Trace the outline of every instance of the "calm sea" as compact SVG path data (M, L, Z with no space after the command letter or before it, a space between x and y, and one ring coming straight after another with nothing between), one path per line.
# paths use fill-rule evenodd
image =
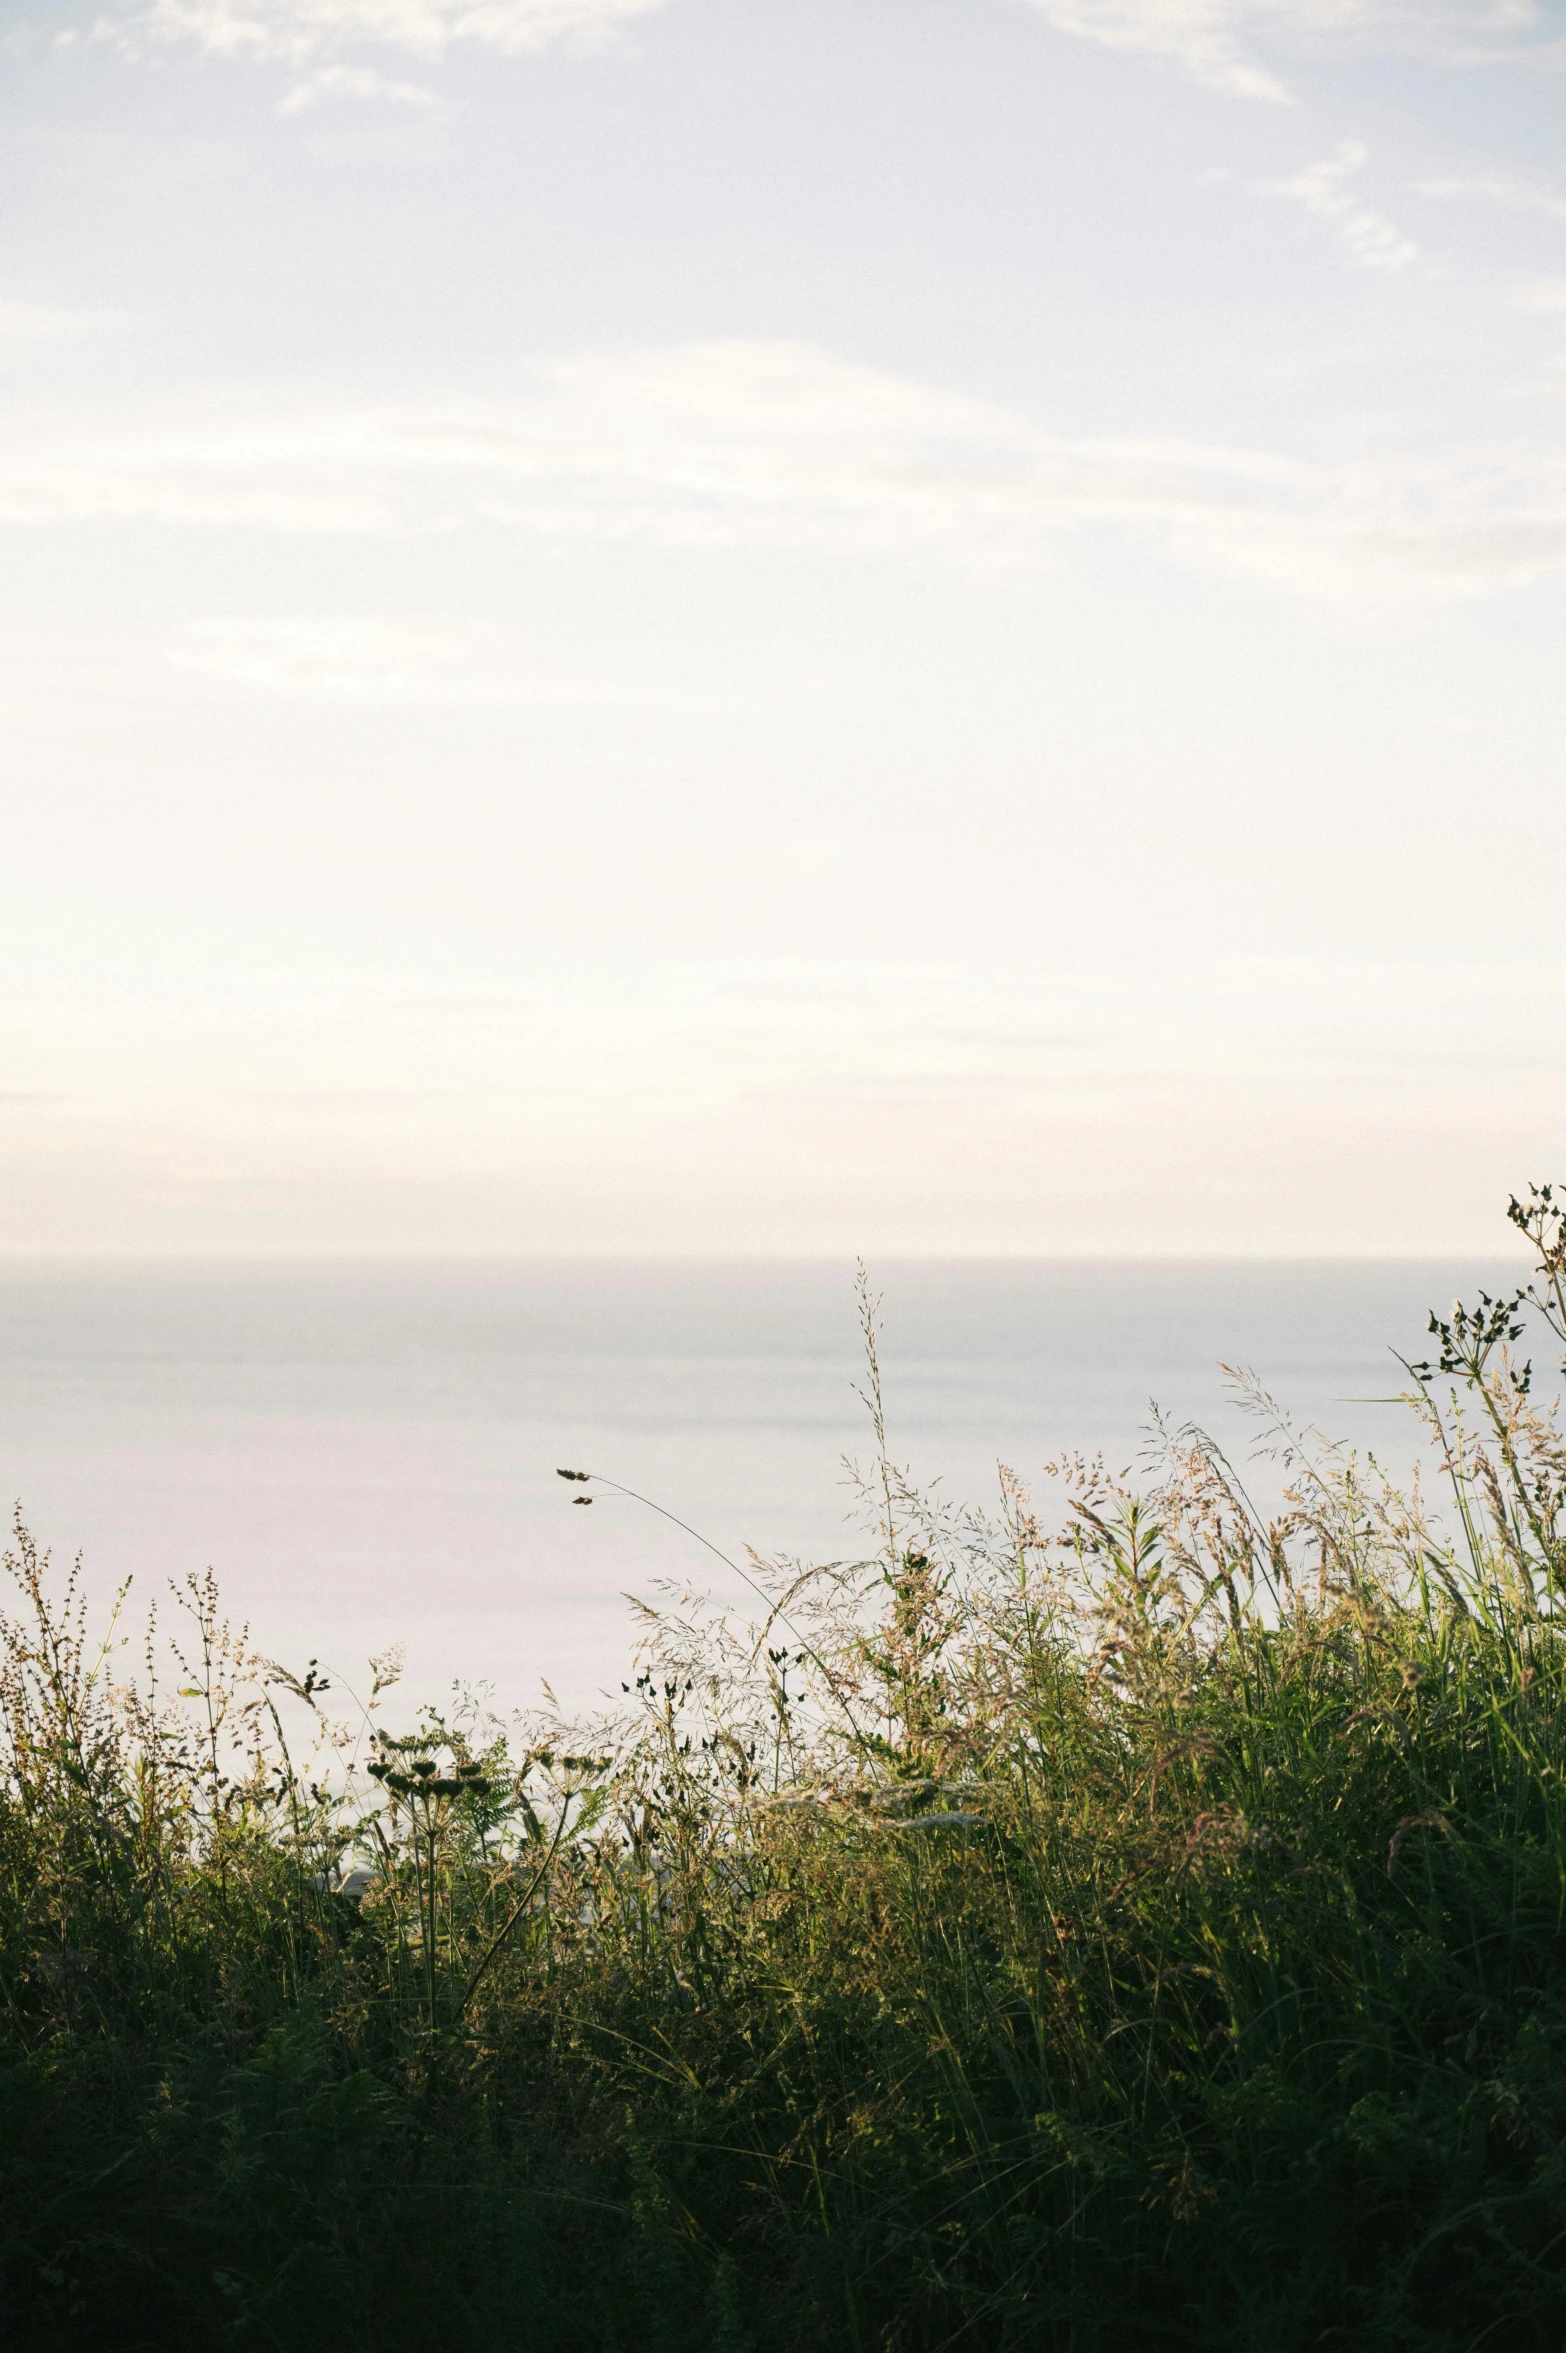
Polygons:
M598 1470L651 1494L722 1547L839 1557L859 1551L840 1459L867 1450L852 1269L844 1263L18 1264L0 1269L0 1481L59 1557L81 1550L94 1596L133 1574L139 1596L208 1563L262 1648L295 1664L313 1655L354 1679L371 1651L406 1640L410 1694L440 1696L455 1678L488 1679L507 1705L534 1699L542 1677L572 1703L618 1683L631 1643L624 1595L663 1575L709 1576L710 1559L665 1523L614 1497L574 1509L556 1465ZM1402 1380L1389 1351L1423 1354L1426 1308L1517 1277L1511 1266L1448 1263L936 1262L882 1263L883 1369L894 1456L956 1496L989 1501L998 1456L1026 1474L1072 1445L1134 1457L1153 1397L1177 1416L1201 1418L1243 1458L1249 1431L1224 1395L1219 1360L1252 1366L1297 1415L1405 1465L1417 1447L1404 1413L1376 1403Z

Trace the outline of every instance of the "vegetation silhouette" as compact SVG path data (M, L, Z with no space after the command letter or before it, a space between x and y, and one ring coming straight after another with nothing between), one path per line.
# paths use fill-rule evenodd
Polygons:
M1510 1205L1536 1266L1517 1295L1431 1317L1434 1358L1404 1368L1436 1465L1430 1494L1287 1424L1251 1377L1237 1375L1285 1500L1268 1515L1202 1432L1158 1425L1158 1460L1140 1485L1080 1457L1052 1466L1052 1513L1007 1470L990 1513L932 1503L889 1457L869 1291L862 1290L876 1459L860 1485L875 1536L867 1558L821 1565L754 1559L740 1573L762 1615L742 1622L693 1585L641 1605L639 1671L601 1720L502 1725L474 1694L393 1727L398 1661L375 1662L362 1704L314 1663L296 1676L228 1627L210 1574L180 1587L173 1639L150 1619L130 1673L126 1605L95 1635L77 1572L58 1577L19 1523L0 1638L0 2312L14 2348L513 2347L547 2353L712 2348L718 2353L1374 2349L1558 2353L1566 2324L1566 1441L1516 1347L1535 1323L1566 1349L1566 1217L1547 1186Z

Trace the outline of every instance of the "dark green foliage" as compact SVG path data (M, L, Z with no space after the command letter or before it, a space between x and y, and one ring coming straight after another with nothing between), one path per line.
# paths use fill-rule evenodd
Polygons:
M624 1721L514 1743L470 1714L406 1733L333 1724L319 1676L289 1677L227 1636L209 1583L192 1585L180 1700L120 1687L20 1532L0 1698L7 1755L0 1797L0 2311L7 2348L517 2348L519 2353L1119 2353L1132 2345L1184 2353L1561 2353L1566 2335L1566 1648L1560 1617L1566 1452L1509 1349L1519 1308L1488 1302L1437 1327L1444 1364L1412 1375L1447 1485L1450 1529L1361 1466L1281 1436L1289 1503L1264 1526L1213 1449L1183 1432L1155 1489L1133 1498L1086 1464L1063 1466L1063 1524L1046 1529L1009 1477L996 1520L930 1511L882 1459L873 1482L877 1556L823 1571L757 1566L777 1609L753 1641L685 1596L655 1617ZM1565 1339L1559 1213L1538 1194L1516 1211L1541 1260L1535 1300Z

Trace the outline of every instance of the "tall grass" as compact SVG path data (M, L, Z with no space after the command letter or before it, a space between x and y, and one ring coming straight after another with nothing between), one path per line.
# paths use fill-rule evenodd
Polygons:
M483 2346L937 2353L937 2348L1557 2351L1566 2337L1566 1448L1515 1349L1530 1316L1566 1345L1566 1227L1548 1189L1511 1206L1538 1262L1528 1294L1433 1319L1434 1360L1407 1368L1407 1400L1431 1437L1435 1502L1285 1424L1249 1385L1286 1499L1266 1517L1200 1432L1164 1431L1161 1466L1136 1492L1085 1460L1055 1465L1050 1512L1007 1472L991 1514L932 1507L890 1461L870 1340L870 1557L830 1566L751 1562L765 1615L741 1624L693 1590L650 1603L623 1711L589 1726L398 1715L394 1661L356 1699L257 1656L200 1579L132 1659L120 1620L95 1640L79 1595L17 1530L0 1671L0 2270L9 2343L114 2348Z

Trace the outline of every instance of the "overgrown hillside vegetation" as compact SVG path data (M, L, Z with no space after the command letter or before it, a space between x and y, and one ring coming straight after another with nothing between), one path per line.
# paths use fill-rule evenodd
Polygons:
M1409 2348L1411 2353L1557 2353L1566 2337L1566 1448L1514 1348L1530 1315L1566 1345L1566 1222L1548 1190L1511 1209L1539 1258L1530 1298L1455 1312L1408 1391L1433 1440L1432 1500L1393 1492L1371 1467L1280 1434L1288 1506L1264 1524L1214 1447L1186 1431L1140 1495L1085 1462L1058 1466L1056 1516L1007 1476L992 1518L928 1509L887 1464L871 1329L874 1558L822 1569L752 1563L768 1611L748 1631L690 1596L664 1597L619 1721L506 1733L475 1707L410 1717L384 1664L358 1706L332 1677L284 1673L225 1630L210 1581L183 1590L172 1684L164 1629L139 1653L101 1635L19 1530L4 1637L0 1884L0 2316L11 2348L537 2348L539 2353L886 2353Z

